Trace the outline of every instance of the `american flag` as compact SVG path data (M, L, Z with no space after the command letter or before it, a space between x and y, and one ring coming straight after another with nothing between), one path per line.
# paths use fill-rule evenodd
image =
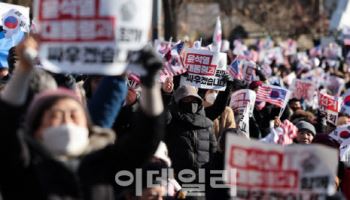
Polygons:
M241 80L243 78L240 65L241 63L241 62L238 58L234 59L232 63L230 65L228 69L228 73L230 74L232 78L239 79Z
M177 43L168 50L170 51L167 51L164 57L167 62L171 62L173 57L180 56L182 51L184 48L184 42L181 41Z
M289 99L290 95L290 91L281 87L269 85L263 85L258 88L256 101L264 101L270 103L279 107L284 108L286 104Z
M166 61L165 63L164 61L164 66L160 74L160 78L162 82L168 77L170 77L182 74L186 72L187 70L184 66L182 62L181 54L184 48L184 42L181 42L181 41L172 46L171 50L166 53L164 57Z

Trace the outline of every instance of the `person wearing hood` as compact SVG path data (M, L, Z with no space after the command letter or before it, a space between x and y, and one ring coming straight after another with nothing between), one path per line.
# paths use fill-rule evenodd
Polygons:
M221 136L222 131L228 128L235 128L236 126L235 121L234 114L232 110L229 106L226 106L225 109L220 116L213 121L214 125L214 133L217 139ZM205 108L213 105L217 97L218 93L218 91L214 90L206 90L203 101L203 105Z
M184 169L192 170L198 173L198 169L202 167L205 163L209 162L212 153L216 152L217 145L215 137L213 133L213 124L211 120L207 118L202 104L203 102L202 98L197 94L197 90L193 86L185 85L181 85L174 93L174 105L167 111L167 130L165 138L165 143L167 144L169 151L169 156L172 161L175 174L177 174Z
M115 135L110 129L94 128L90 122L88 112L74 93L66 89L48 90L36 96L29 107L26 117L24 129L19 129L22 107L25 102L28 85L33 68L32 63L24 56L25 48L38 48L35 39L29 38L16 48L19 59L19 67L15 69L13 78L1 93L0 100L0 122L2 129L0 136L0 152L2 159L2 169L0 173L0 182L3 199L94 199L98 200L107 199L117 199L122 187L115 182L115 176L118 171L123 170L134 172L136 168L141 167L155 152L164 132L161 114L164 108L161 101L160 86L155 82L155 77L162 65L161 60L157 58L154 52L146 48L140 51L140 61L148 73L142 79L143 95L138 116L140 122L134 130L125 136L115 140ZM122 102L120 95L115 94L123 90L115 87L116 92L110 101ZM125 81L120 77L113 77L120 81ZM116 108L113 112L120 112Z

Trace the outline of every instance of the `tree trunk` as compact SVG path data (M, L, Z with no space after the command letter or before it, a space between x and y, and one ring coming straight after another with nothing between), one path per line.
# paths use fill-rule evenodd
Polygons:
M174 42L175 41L177 40L177 16L178 10L183 1L180 0L163 0L163 4L164 18L164 34L165 40L169 40L172 36Z

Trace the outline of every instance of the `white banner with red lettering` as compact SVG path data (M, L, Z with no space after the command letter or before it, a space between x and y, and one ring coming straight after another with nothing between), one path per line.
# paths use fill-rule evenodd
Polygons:
M147 42L151 23L152 5L152 0L146 0L141 1L131 0L106 1L102 0L78 0L74 1L68 0L36 0L34 4L36 18L41 40L39 55L43 67L48 70L55 72L94 74L117 75L122 74L125 70L128 51L136 51L141 49Z
M303 99L307 101L312 101L316 90L316 87L312 80L307 80L295 79L291 85L292 97L299 99Z
M190 48L186 48L184 54L185 55L184 60L184 64L187 69L187 76L181 76L181 85L191 85L198 88L206 89L221 90L225 90L226 84L222 77L226 74L227 60L226 53L222 53L214 52L207 50Z
M235 121L237 125L237 126L249 139L249 117L253 115L253 112L256 98L256 94L254 91L247 89L242 89L235 92L231 95L230 107L231 107L234 113L235 117Z
M333 96L338 96L342 93L341 92L345 86L345 80L342 78L336 76L328 75L326 78L327 88Z
M342 98L333 96L323 93L319 93L319 108L327 113L327 121L335 125L337 124L338 118L338 112L339 112L341 108Z
M322 199L327 195L333 195L336 191L335 181L337 173L338 158L337 151L328 147L317 145L295 145L283 147L279 145L268 144L229 134L226 137L226 152L225 157L226 183L231 186L231 195L235 195L232 191L236 191L236 195L235 199Z

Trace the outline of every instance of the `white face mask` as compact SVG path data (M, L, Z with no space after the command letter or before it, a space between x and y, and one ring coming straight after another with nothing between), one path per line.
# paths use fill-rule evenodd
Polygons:
M74 124L68 123L70 124L65 124L58 126L48 128L44 130L43 135L43 143L45 147L49 149L54 155L61 156L77 156L81 155L89 144L89 132L87 128L78 126Z
M214 104L214 103L216 99L218 94L216 93L210 93L205 96L205 101L209 103L210 104Z

